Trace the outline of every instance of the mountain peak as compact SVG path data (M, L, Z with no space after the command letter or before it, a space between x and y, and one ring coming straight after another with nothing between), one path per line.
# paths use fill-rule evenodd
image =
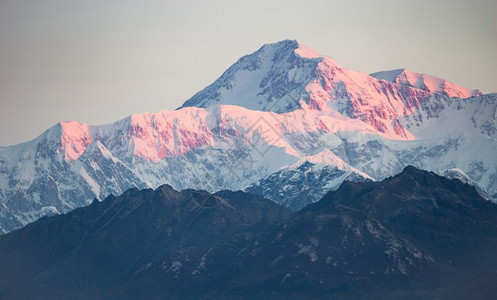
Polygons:
M54 126L56 135L55 138L60 139L60 152L63 156L66 161L74 161L78 159L86 150L86 149L92 142L90 135L89 128L86 123L80 123L72 121L66 122L60 122Z
M288 55L292 53L292 52L296 54L302 58L323 58L326 57L318 53L314 50L296 40L284 40L273 43L266 44L261 47L261 49L267 49L286 50Z
M317 66L322 60L317 58L325 58L311 49L294 40L284 40L279 42L264 45L252 54L245 55L223 73L220 78L185 102L180 108L195 106L203 108L224 104L241 106L248 109L263 111L271 111L279 113L292 111L301 107L300 100L306 96L305 86L314 79Z
M483 94L477 89L471 89L465 88L448 81L447 80L423 73L417 73L404 68L402 69L398 69L373 73L369 75L380 80L384 80L404 86L408 86L426 91L432 93L439 93L444 94L450 97L467 98L476 96L480 96Z
M264 44L261 48L270 48L285 49L283 48L290 49L295 49L299 48L300 44L297 40L285 39L286 40L276 41L278 42Z
M346 69L330 57L324 56L295 40L284 40L274 43L265 45L253 53L242 57L224 73L220 78L185 102L180 108L191 107L207 108L222 105L231 105L243 107L250 110L275 112L279 114L293 112L297 110L313 111L317 113L323 112L332 115L340 115L346 118L357 119L372 126L374 130L392 139L401 139L412 140L416 137L404 127L400 119L413 114L422 103L430 100L432 94L441 94L450 97L466 98L481 95L480 91L463 88L445 80L430 75L417 73L403 69L374 73L370 75Z

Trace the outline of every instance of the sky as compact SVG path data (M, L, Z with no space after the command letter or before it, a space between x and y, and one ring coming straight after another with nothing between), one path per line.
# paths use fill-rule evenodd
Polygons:
M264 44L286 39L295 39L322 54L332 57L346 68L366 73L401 68L437 76L469 88L477 88L486 93L497 92L497 0L488 0L346 1L318 0L296 1L283 0L249 1L138 1L4 0L0 0L0 145L5 146L31 140L59 121L77 121L95 125L114 122L131 114L175 109L197 92L214 81L241 56L254 52Z

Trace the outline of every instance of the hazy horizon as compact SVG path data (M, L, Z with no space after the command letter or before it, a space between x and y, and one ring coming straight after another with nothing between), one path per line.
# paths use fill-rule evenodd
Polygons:
M366 73L403 68L440 77L467 88L478 88L484 93L497 92L497 2L488 0L474 1L419 1L415 3L404 1L310 1L306 2L270 1L237 2L233 1L190 2L134 1L81 2L53 1L22 2L1 0L0 8L0 145L5 146L31 140L59 121L77 121L95 125L113 122L132 114L176 109L185 101L218 78L226 69L244 55L254 52L264 44L286 39L295 39L324 55L332 57L346 68Z

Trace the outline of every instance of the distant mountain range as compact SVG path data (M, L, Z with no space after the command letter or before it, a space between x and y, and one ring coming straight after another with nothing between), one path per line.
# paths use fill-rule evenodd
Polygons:
M455 299L490 299L497 294L497 258L494 253L497 246L497 205L481 198L475 188L456 179L452 180L408 166L400 174L380 182L345 182L334 192L329 192L319 201L295 213L264 198L243 192L220 191L214 194L196 190L177 191L167 185L145 190L130 189L118 197L110 196L102 202L95 200L89 206L77 209L67 214L43 218L20 229L0 237L0 299L202 299L302 299Z
M5 233L23 226L45 215L63 213L88 204L93 198L103 199L111 195L118 195L130 188L156 188L166 183L177 190L200 189L211 192L242 189L258 194L296 210L318 200L330 190L336 190L344 180L377 181L398 173L408 164L439 173L457 168L460 174L476 184L489 199L497 199L497 94L482 95L481 91L464 88L439 78L406 70L385 71L369 75L346 69L331 58L319 54L296 41L282 41L277 43L265 45L255 52L240 59L212 84L192 97L177 110L133 115L111 124L96 126L73 122L58 123L33 140L25 143L0 148L0 233Z

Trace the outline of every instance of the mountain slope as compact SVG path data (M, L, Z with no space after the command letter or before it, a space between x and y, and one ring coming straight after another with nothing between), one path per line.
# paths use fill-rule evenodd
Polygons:
M215 194L194 190L175 191L170 186L162 186L155 190L129 190L117 198L113 196L63 215L43 218L23 228L0 237L0 297L5 298L25 299L44 298L141 299L174 298L298 298L304 295L308 298L437 298L467 297L484 298L495 292L497 261L493 252L497 244L497 205L482 199L474 188L457 180L451 180L409 166L400 174L380 182L346 182L337 191L328 193L323 199L292 215L290 211L268 200L242 192L221 191Z
M267 281L281 283L280 292L287 293L296 284L295 290L303 291L308 295L351 298L407 298L411 299L454 298L475 298L490 299L497 291L493 283L496 278L497 262L494 251L497 241L496 205L481 198L474 188L457 180L450 180L432 173L408 167L400 174L380 182L344 182L337 191L328 193L322 200L306 207L297 213L283 226L279 228L246 264L255 266L251 271L244 271L243 280Z
M173 190L170 186L164 185L155 190L129 190L118 197L110 196L102 202L95 201L89 206L75 210L67 214L42 219L8 235L2 236L0 245L1 259L0 289L2 298L63 297L71 297L78 294L80 289L90 292L87 296L100 298L98 291L102 289L107 292L112 292L121 283L132 278L150 262L155 262L159 259L166 259L178 251L190 251L194 254L207 251L214 243L228 238L241 231L249 233L254 228L261 230L274 223L284 222L291 215L290 211L269 201L253 195L226 191L215 196L203 191L187 190L180 192ZM197 262L201 263L201 257L197 257Z
M307 162L319 165L312 168L313 186L289 186L296 198L301 190L311 191L309 201L289 200L287 206L299 202L296 208L317 200L330 189L335 189L347 175L336 177L336 182L319 184L319 180L330 180L331 170L346 170L372 180L381 180L399 172L408 164L439 173L449 169L459 168L493 197L497 198L497 94L479 95L469 98L454 98L445 90L431 90L402 82L392 82L346 69L332 59L324 56L295 41L283 41L265 46L255 52L242 58L225 72L219 79L186 102L180 110L133 115L111 124L96 126L73 122L60 122L32 141L0 149L0 233L11 231L48 214L62 213L87 204L94 198L103 199L112 193L118 194L129 188L155 188L166 183L179 190L190 188L213 192L226 189L237 190L260 185L267 179L273 184L275 176L310 179L307 169L292 168ZM275 200L283 185L258 190L262 196ZM452 86L452 90L465 91L462 87Z

